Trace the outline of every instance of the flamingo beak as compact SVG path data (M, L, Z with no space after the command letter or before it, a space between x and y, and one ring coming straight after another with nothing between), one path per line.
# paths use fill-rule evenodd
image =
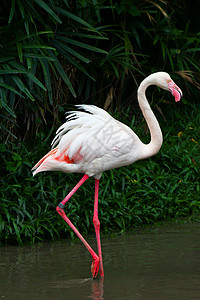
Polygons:
M180 100L182 96L182 92L180 88L171 80L168 82L168 88L171 93L175 98L175 102L181 101Z

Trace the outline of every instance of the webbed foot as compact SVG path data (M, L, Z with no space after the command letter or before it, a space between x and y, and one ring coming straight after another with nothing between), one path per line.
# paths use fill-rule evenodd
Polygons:
M96 278L98 274L99 268L99 264L100 260L98 256L97 258L93 259L91 267L91 270L93 278Z

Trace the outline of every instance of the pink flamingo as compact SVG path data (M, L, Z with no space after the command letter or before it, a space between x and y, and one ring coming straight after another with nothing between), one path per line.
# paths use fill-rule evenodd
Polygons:
M145 94L147 87L151 85L156 85L165 90L169 90L175 98L176 103L181 99L182 93L179 87L175 84L167 73L163 72L157 72L149 76L143 80L138 89L138 101L141 109L150 131L151 139L150 144L144 144L132 130L127 126L115 119L104 110L93 105L78 105L83 111L72 111L66 118L67 121L59 128L52 143L52 150L45 155L33 168L33 175L43 171L62 171L66 173L76 172L85 174L78 183L57 207L57 211L77 235L89 251L92 256L92 260L91 271L94 278L96 277L100 267L100 277L104 276L102 255L100 237L100 223L98 217L98 199L99 181L103 171L131 164L138 160L144 159L155 155L159 150L162 144L162 133L158 122L150 107ZM64 211L64 206L71 197L84 182L92 175L95 179L95 186L94 209L93 221L96 235L98 251L98 256L76 228L67 217Z

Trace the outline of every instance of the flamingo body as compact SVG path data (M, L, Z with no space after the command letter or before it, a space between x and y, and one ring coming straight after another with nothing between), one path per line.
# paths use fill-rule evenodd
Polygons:
M138 89L138 102L150 131L151 139L150 144L144 144L134 132L127 126L115 119L104 110L93 105L77 105L83 111L73 111L67 114L66 121L58 130L55 137L52 142L52 150L45 155L33 168L33 175L43 171L61 171L67 173L77 172L85 174L78 184L74 188L56 208L57 211L78 236L92 255L93 260L91 269L93 277L97 276L100 267L100 276L104 276L100 238L100 223L98 217L98 198L99 180L103 171L131 164L138 160L147 158L157 153L161 146L163 141L162 134L159 124L148 103L145 92L149 85L156 85L170 92L175 97L175 101L179 101L182 95L180 88L176 85L168 74L164 72L157 72L149 76L143 80ZM95 228L98 250L98 256L85 240L65 214L63 209L65 205L70 198L83 183L92 175L95 179L95 191L94 212L93 221Z
M102 109L92 105L79 105L78 107L85 110L85 112L76 111L72 112L68 115L67 120L58 130L55 138L52 143L53 149L36 164L33 169L36 169L33 174L35 174L44 171L62 171L68 173L74 172L87 174L96 178L100 178L103 171L131 164L135 161L142 158L141 153L144 145L133 131L127 126L115 119Z

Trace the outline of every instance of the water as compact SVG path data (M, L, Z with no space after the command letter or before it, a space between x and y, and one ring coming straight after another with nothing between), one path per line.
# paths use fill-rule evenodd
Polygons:
M99 277L95 280L91 279L90 271L91 259L90 255L80 242L65 241L52 243L43 243L38 245L19 247L0 247L0 299L11 300L79 300L89 299L96 300L135 300L139 299L146 300L183 300L200 299L200 224L186 224L173 226L164 226L157 228L138 230L131 234L126 234L113 238L102 238L105 277L103 281ZM89 243L96 249L95 240L89 238Z

